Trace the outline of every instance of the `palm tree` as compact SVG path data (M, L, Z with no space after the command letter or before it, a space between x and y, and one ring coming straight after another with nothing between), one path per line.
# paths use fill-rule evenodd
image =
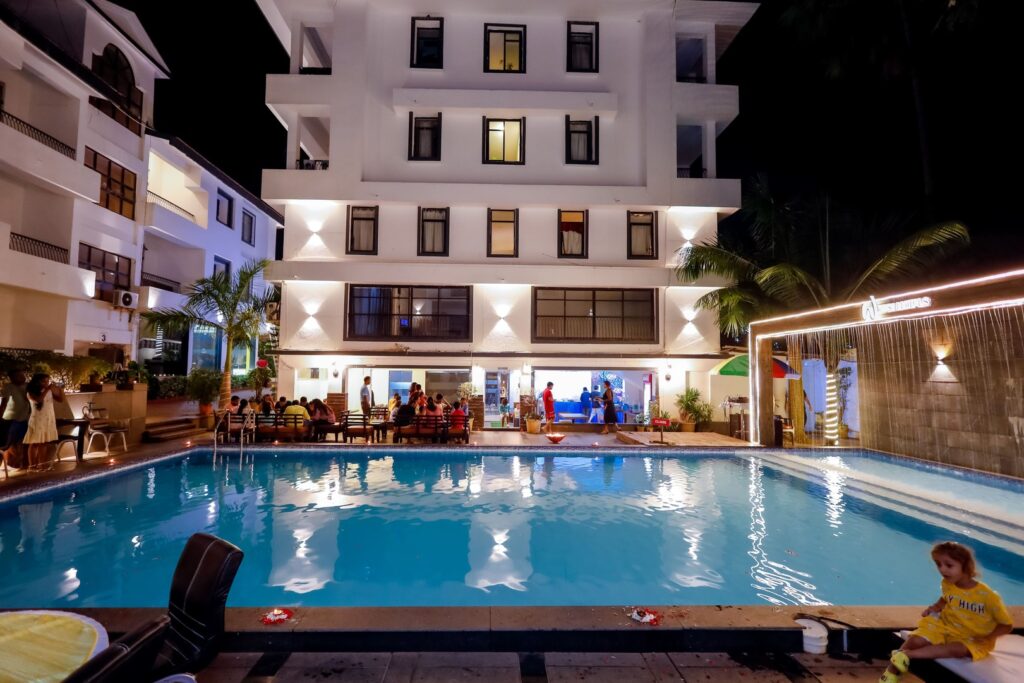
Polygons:
M231 365L234 346L238 343L258 337L267 304L275 299L276 291L269 287L260 292L254 291L254 283L270 261L264 259L247 262L233 274L222 272L198 280L189 288L187 300L180 309L158 309L142 313L142 318L152 326L161 328L170 333L186 333L196 325L209 325L219 330L223 334L226 351L219 400L221 407L228 404L231 393Z
M721 332L733 336L741 335L753 320L778 311L808 308L823 308L880 293L900 280L920 275L955 251L969 244L969 229L957 222L946 222L919 229L876 257L862 271L850 266L837 273L832 266L831 231L827 199L824 223L817 226L818 258L811 260L807 252L796 246L815 242L811 240L790 239L790 247L779 250L772 237L784 234L807 237L806 214L793 204L773 203L777 210L766 212L764 207L770 207L767 184L762 180L745 200L744 212L754 225L750 231L751 241L738 250L728 237L681 250L676 275L681 281L693 281L709 275L726 278L731 284L703 296L696 303L696 308L716 311ZM805 441L802 380L791 380L789 409L798 440ZM833 388L842 348L841 338L831 335L822 350L827 372L826 387ZM788 362L799 373L802 369L801 350L790 344ZM890 218L883 226L887 234L897 233L903 218ZM826 424L835 416L826 414Z

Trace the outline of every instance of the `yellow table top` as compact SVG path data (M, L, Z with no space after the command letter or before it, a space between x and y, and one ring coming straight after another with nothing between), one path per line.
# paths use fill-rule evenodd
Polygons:
M51 682L58 683L97 652L107 646L107 634L101 625L87 617L69 612L47 611L0 612L0 683L38 683Z

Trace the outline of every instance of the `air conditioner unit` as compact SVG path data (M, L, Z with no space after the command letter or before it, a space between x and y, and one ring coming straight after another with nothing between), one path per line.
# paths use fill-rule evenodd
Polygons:
M125 290L114 290L112 298L112 302L113 306L119 308L134 309L138 308L138 302L139 296L137 293Z

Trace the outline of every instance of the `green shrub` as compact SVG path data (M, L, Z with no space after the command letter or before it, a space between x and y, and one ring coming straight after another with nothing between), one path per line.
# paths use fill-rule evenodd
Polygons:
M195 400L202 404L211 404L219 396L222 373L211 369L196 368L192 370L187 379L187 395L190 399Z

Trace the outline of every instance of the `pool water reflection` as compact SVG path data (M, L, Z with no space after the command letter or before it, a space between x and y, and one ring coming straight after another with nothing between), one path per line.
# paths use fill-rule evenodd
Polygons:
M1020 556L848 496L841 476L819 485L772 469L760 460L727 453L693 453L678 457L553 457L456 451L437 455L393 455L362 450L259 453L242 461L200 454L0 509L0 607L153 606L164 604L176 559L188 536L202 529L238 544L247 553L228 601L233 606L708 604L910 604L933 600L938 581L927 552L933 540L952 538L974 545L989 582L1010 603L1024 603L1024 564Z

